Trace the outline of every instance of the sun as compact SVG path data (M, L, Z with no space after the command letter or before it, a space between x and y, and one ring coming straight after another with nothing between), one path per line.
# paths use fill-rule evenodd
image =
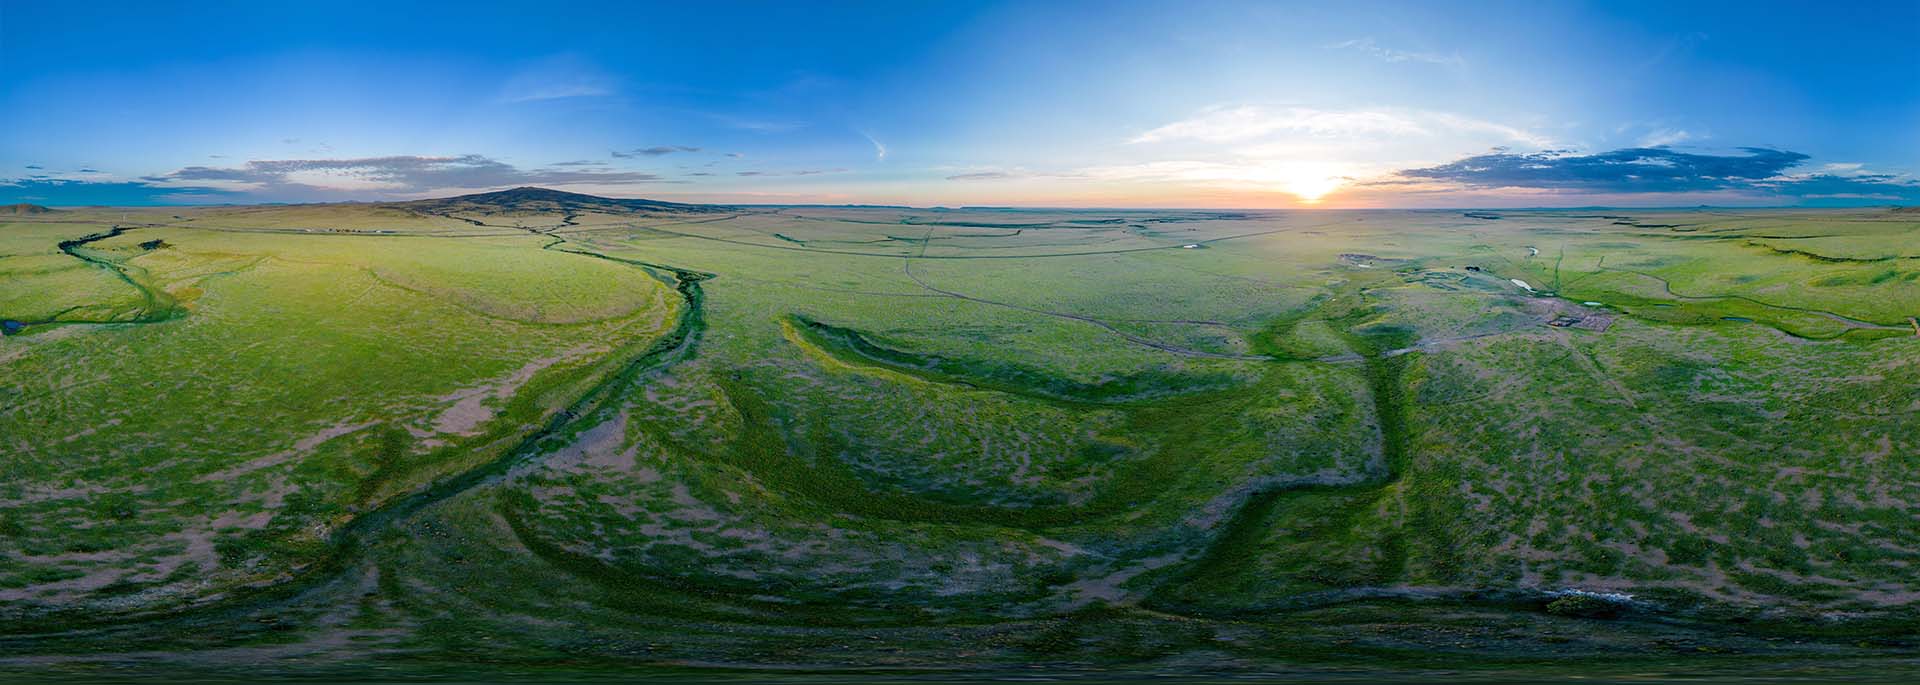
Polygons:
M1305 204L1317 204L1327 195L1344 185L1348 180L1342 168L1335 164L1314 162L1292 162L1273 166L1271 180L1280 190L1296 196Z
M1344 179L1337 177L1302 177L1285 182L1283 187L1285 191L1298 197L1304 204L1318 204L1324 197L1344 184Z

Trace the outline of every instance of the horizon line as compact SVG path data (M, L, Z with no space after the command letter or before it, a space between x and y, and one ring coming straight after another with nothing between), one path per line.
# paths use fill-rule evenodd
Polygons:
M112 204L42 204L24 201L11 204L37 206L53 209L139 209L282 206L289 207L335 205L375 205L451 199L526 189L534 189L606 200L655 202L712 207L811 207L890 208L927 210L1146 211L1274 212L1279 211L1395 211L1418 212L1483 211L1672 210L1737 209L1744 210L1831 210L1920 207L1899 203L1815 206L1803 205L1580 205L1558 206L1524 205L1498 206L1488 205L1440 207L1380 207L1307 205L1292 207L1208 207L1174 206L1131 207L1100 205L924 205L876 202L727 203L660 200L644 197L613 197L534 186L519 186L457 195L387 200L348 200L305 202L238 202L116 205Z

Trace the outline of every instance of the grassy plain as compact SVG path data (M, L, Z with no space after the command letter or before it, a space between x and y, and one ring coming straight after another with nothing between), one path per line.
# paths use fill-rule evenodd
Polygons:
M64 210L0 223L0 317L22 324L0 347L0 667L59 671L130 660L184 669L326 661L348 668L616 668L694 664L812 668L1486 669L1490 672L1820 668L1912 657L1920 555L1920 393L1920 218L1881 210L1173 212L686 206L522 192L389 205Z

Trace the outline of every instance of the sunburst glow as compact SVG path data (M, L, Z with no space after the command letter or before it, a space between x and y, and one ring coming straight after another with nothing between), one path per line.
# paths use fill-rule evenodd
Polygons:
M1295 195L1303 202L1309 204L1317 204L1327 195L1345 184L1346 180L1344 176L1309 167L1304 167L1288 174L1281 182L1281 187L1285 192Z

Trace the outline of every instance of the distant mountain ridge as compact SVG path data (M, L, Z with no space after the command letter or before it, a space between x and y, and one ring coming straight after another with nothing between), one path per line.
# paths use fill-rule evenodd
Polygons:
M701 213L720 211L717 206L679 203L640 199L617 199L529 186L505 190L434 199L389 203L393 206L420 211L476 210L541 212L559 210L617 212L647 211L656 212Z
M0 206L0 214L10 215L48 214L57 211L44 206L24 203L15 204Z

